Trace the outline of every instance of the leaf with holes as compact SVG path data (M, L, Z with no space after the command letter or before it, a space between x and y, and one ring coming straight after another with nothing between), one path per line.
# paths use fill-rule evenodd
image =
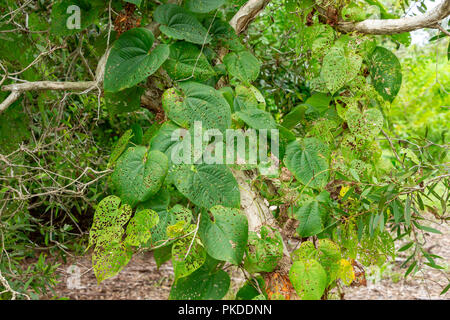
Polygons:
M186 42L176 42L170 46L170 53L169 57L164 64L164 68L172 79L178 81L191 80L204 81L214 76L216 73L203 53L196 45Z
M401 64L395 55L387 49L382 47L376 47L370 58L369 70L375 90L382 96L384 100L392 102L398 93L400 89L402 81L402 75Z
M105 91L113 92L117 92L125 89L130 88L143 81L149 76L158 70L161 65L165 62L169 55L170 50L168 46L164 44L160 44L153 51L151 49L155 39L151 31L144 28L133 28L120 36L114 43L109 54L105 69L104 87Z
M192 12L199 13L206 13L214 10L218 8L224 4L226 0L187 0L185 5L188 10Z
M287 146L286 154L284 160L286 166L301 183L312 188L322 188L327 184L329 175L328 171L329 165L329 149L324 143L316 138L305 138L301 143L294 141Z
M145 201L157 193L161 187L168 170L168 159L164 154L157 150L148 152L146 147L140 146L128 148L118 160L114 171L111 178L113 184L122 200L126 203L133 207L139 202Z
M355 78L358 73L362 63L362 58L355 54L345 55L344 50L340 48L333 47L324 57L321 72L321 77L329 91L333 94L354 78Z
M249 237L244 264L244 268L250 273L267 272L272 272L276 267L279 261L283 256L283 241L281 235L278 231L269 229L271 228L264 226L262 228L261 226L260 237L254 232L249 232Z
M247 51L241 51L236 53L232 52L228 54L224 57L223 61L229 73L234 77L245 83L249 83L257 79L260 71L261 63L257 58Z
M116 242L103 242L106 244L103 246L97 246L94 250L92 257L92 262L93 270L99 284L103 281L116 275L127 265L131 258L132 252L125 247L122 243Z
M174 274L175 282L178 278L187 276L192 273L203 265L206 259L206 253L205 249L198 239L193 239L193 235L191 236L185 237L178 240L173 244L172 249L172 263L174 270ZM195 226L191 225L189 232L195 231Z
M230 276L223 270L216 270L217 263L208 256L203 266L187 276L179 279L175 282L171 289L169 299L172 300L218 300L223 298L228 291L230 286Z
M134 246L139 246L148 242L151 237L151 229L159 223L159 218L158 213L154 211L149 209L145 209L137 212L127 225L125 243Z
M191 14L183 8L174 4L162 4L154 12L153 16L155 21L161 24L160 27L160 31L164 34L175 39L188 41L197 44L206 44L211 42L211 37L208 32L198 20L195 16Z
M295 216L299 221L299 225L297 229L298 234L302 237L307 237L315 235L319 233L323 230L322 217L326 214L325 210L321 206L318 201L312 200L314 201L309 201L301 205L301 207L295 212Z
M368 140L375 138L379 133L382 128L383 124L383 115L379 110L374 108L368 109L361 113L357 108L349 108L344 116L346 117L348 126L352 134L359 139Z
M126 204L121 204L121 199L116 196L108 196L99 203L94 214L93 222L89 236L89 247L93 246L102 245L101 240L107 243L113 241L120 241L124 232L123 227L129 220L133 211L130 206Z
M198 83L189 81L191 82L183 82L179 84L182 91L172 88L168 89L164 94L162 100L163 107L169 119L181 126L186 128L192 126L195 121L201 121L203 129L217 129L223 132L231 126L231 111L229 105L221 93L212 87Z
M325 271L319 262L313 259L310 259L305 261L295 261L292 265L289 273L289 277L293 286L299 297L303 300L320 300L324 292L327 285L327 275Z
M197 165L182 165L176 169L175 174L174 183L176 187L180 192L197 206L208 209L216 205L222 205L226 207L239 208L240 204L240 194L238 185L234 177L228 168L224 165L214 165L201 164Z
M204 244L207 252L211 257L221 261L226 261L231 263L237 265L242 261L248 237L248 222L246 216L238 209L228 208L221 206L216 206L210 209L211 214L214 220L211 220L206 211L203 211L198 232L203 244Z
M234 111L242 111L246 109L251 109L255 108L265 110L266 103L264 98L258 89L251 85L246 86L242 85L238 85L235 90L236 91L236 95L233 102Z

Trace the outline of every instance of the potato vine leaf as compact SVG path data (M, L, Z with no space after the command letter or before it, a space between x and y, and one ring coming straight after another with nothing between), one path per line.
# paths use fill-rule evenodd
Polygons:
M230 276L223 270L216 270L217 263L208 256L203 266L187 276L178 279L172 287L169 297L170 300L218 300L223 298L228 291L230 286Z
M224 165L216 165L201 164L197 165L182 165L178 167L174 173L174 183L177 189L185 196L196 205L208 209L216 205L221 205L234 208L239 208L240 204L240 194L238 185L234 177L228 168Z
M198 233L209 255L217 260L224 261L237 265L242 261L248 237L248 224L247 217L238 209L232 208L228 208L221 206L214 206L210 211L214 221L211 220L206 211L203 211L200 222Z
M208 32L198 20L195 16L191 14L183 8L174 4L162 4L154 12L153 16L155 21L161 24L160 27L160 31L164 34L175 39L188 41L197 44L206 44L211 42L211 37Z
M330 93L333 94L351 80L357 76L362 63L362 59L359 55L351 54L346 55L343 49L341 48L334 47L326 54L323 60L323 65L321 71L321 77Z
M139 202L145 201L157 193L161 187L168 170L168 159L164 154L156 150L148 152L146 147L140 146L128 148L118 160L114 171L111 178L113 184L122 200L126 203L133 207Z
M209 86L190 81L188 82L183 82L178 85L182 88L182 92L174 88L167 89L164 94L162 100L163 107L169 119L181 126L186 128L192 126L195 121L201 121L203 129L217 129L223 132L231 126L231 113L230 106L220 92Z
M206 259L206 252L203 246L197 238L193 239L194 234L191 236L185 237L178 240L173 244L172 249L172 263L174 270L174 275L175 281L179 278L187 276L195 271L201 267L204 263ZM191 225L192 228L188 231L193 232L196 226Z
M204 81L214 76L215 72L204 54L196 45L186 42L181 41L175 43L170 46L170 53L169 57L164 64L164 68L172 79L178 81L189 80Z
M238 85L235 90L236 91L236 95L233 102L234 111L242 111L246 109L251 109L255 108L265 110L266 103L264 98L258 89L251 85L246 86L242 85Z
M240 51L238 52L233 52L229 53L224 57L223 61L230 75L234 77L247 84L257 79L260 71L261 63L254 55L247 51Z
M224 4L226 0L187 0L185 4L187 9L192 12L199 13L206 13L214 10L218 8Z
M93 222L89 236L89 247L94 246L99 246L104 245L100 240L104 241L107 243L113 241L120 241L124 232L123 227L129 220L133 211L130 206L126 204L121 204L121 199L116 196L108 196L99 203L94 214Z
M146 209L137 212L130 221L127 226L126 233L125 243L134 246L139 246L148 242L151 237L151 229L159 223L159 218L158 213L150 209Z
M315 235L319 233L323 230L322 218L326 213L323 207L315 200L304 203L300 207L295 213L296 218L300 221L299 225L297 229L298 234L302 237L307 237Z
M364 112L360 112L357 108L349 108L346 113L346 117L348 126L352 134L359 139L370 140L376 137L382 128L383 124L383 116L381 112L377 109L373 108L365 110Z
M92 257L92 264L94 273L97 279L98 284L104 280L112 277L119 273L128 263L131 259L132 253L128 248L121 243L117 242L105 242L105 246L97 246L94 250Z
M289 273L289 277L293 286L299 297L303 300L320 300L324 292L327 285L327 275L325 271L321 265L318 261L313 259L311 259L304 261L295 261L292 265Z
M387 101L392 102L398 93L400 89L402 81L402 74L401 65L398 59L391 51L383 47L376 47L370 58L369 70L375 90Z
M118 92L105 92L105 102L108 109L110 113L114 115L124 113L131 112L141 109L141 97L145 90L143 88L136 86L137 87L128 88Z
M283 256L283 244L281 234L276 230L272 230L266 226L262 226L259 237L255 232L249 232L249 237L244 264L245 269L250 273L265 272L272 272L276 267L278 262Z
M249 108L251 109L247 109L240 111L236 112L236 115L242 120L250 127L258 130L265 129L269 130L272 129L276 129L277 125L271 114L263 110L254 108Z
M105 91L116 92L132 87L141 82L158 70L161 65L165 62L169 55L170 51L168 46L164 44L160 44L153 51L151 49L155 39L151 31L145 28L133 28L120 36L114 43L109 54L105 69L104 87Z
M291 142L287 147L286 154L284 160L286 166L300 182L312 188L323 188L327 183L329 175L328 171L329 165L329 150L327 146L317 138L305 138L301 144L296 141Z

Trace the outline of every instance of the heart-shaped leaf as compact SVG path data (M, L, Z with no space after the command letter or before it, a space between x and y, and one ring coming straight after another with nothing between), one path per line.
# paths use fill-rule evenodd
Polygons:
M183 92L181 92L173 88L168 89L164 94L162 100L163 107L169 119L181 126L187 128L193 125L195 121L201 121L203 129L217 129L223 132L231 126L231 111L229 105L221 93L213 88L199 83L190 82L183 82L179 84Z
M116 92L132 87L141 82L158 70L161 65L165 62L169 55L170 51L168 46L164 44L158 45L155 49L151 51L152 46L154 42L154 37L151 31L145 28L133 28L120 36L114 43L109 54L105 69L104 87L105 91Z
M132 208L126 204L121 204L121 199L116 196L109 196L100 201L95 212L92 225L89 236L89 247L98 245L102 246L104 243L100 243L99 239L103 239L104 242L120 241L124 231L122 227L129 221L132 213Z
M260 71L261 62L254 56L250 52L246 51L240 51L236 53L234 52L229 53L224 57L223 61L229 73L234 77L245 83L249 83L257 79Z
M206 253L205 249L200 242L199 239L193 239L193 236L189 236L180 239L175 242L172 247L172 263L174 270L174 274L175 282L178 278L187 276L202 266L206 259ZM195 230L195 226L191 225L193 226Z
M126 203L133 207L139 202L145 201L158 192L161 187L168 170L168 159L164 154L157 150L148 152L146 147L140 146L128 148L118 160L114 171L112 175L112 182L122 200Z
M164 64L164 68L172 79L178 81L191 80L204 81L215 75L215 72L205 56L196 45L186 42L177 42L170 46L170 54L168 59Z
M318 201L313 200L302 204L295 214L296 217L299 221L299 225L297 229L298 234L302 237L307 237L315 235L319 233L323 230L322 217L326 214L325 210L321 206Z
M329 91L333 94L339 89L354 78L355 78L358 73L362 63L362 59L359 55L353 54L345 55L344 50L340 48L333 47L325 56L323 60L323 65L321 71L321 77Z
M328 181L329 173L328 174L329 163L329 149L325 144L316 138L307 138L303 140L302 144L296 141L291 142L287 147L286 154L284 160L286 166L300 182L312 188L323 188Z
M161 24L160 31L166 35L175 39L188 41L197 44L206 44L211 42L211 37L201 23L197 20L195 16L191 14L183 8L173 4L165 4L159 6L154 12L153 16L155 21Z
M196 205L208 209L216 205L222 205L228 207L240 208L240 194L238 185L234 177L228 168L224 165L214 165L200 164L198 165L182 165L177 168L175 172L174 184L180 192Z
M352 134L359 139L370 140L376 137L382 128L383 124L383 115L379 110L374 108L368 109L361 113L358 109L354 108L350 108L345 115L347 122L349 128Z
M402 76L401 65L396 56L392 52L385 48L381 47L376 47L372 54L370 59L369 70L374 87L379 94L386 100L392 102L400 90L402 81Z
M154 211L149 209L145 209L137 212L132 218L127 226L125 243L134 246L139 246L146 243L151 237L151 229L159 223L159 218L158 213Z
M225 261L238 265L242 260L248 237L248 222L246 216L238 209L228 208L221 206L216 206L210 209L214 221L211 221L206 211L203 211L198 232L203 244L204 244L207 252L210 256L218 260Z
M289 273L289 277L293 286L297 293L299 297L303 300L319 300L322 296L324 292L327 285L327 275L325 271L319 262L313 259L310 259L305 261L295 261L292 265Z

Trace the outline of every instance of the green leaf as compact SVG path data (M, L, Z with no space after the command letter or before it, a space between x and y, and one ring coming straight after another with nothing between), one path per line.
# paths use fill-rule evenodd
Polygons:
M153 16L155 21L161 24L160 31L164 34L175 39L188 41L197 44L206 44L211 42L211 37L201 23L191 14L183 8L173 4L165 4L159 6L154 12Z
M331 284L332 282L336 280L339 274L340 266L339 262L341 259L341 254L339 246L335 243L328 239L320 239L318 242L318 249L317 247L318 253L317 258L319 262L327 273L327 285Z
M318 201L313 200L305 203L296 211L295 216L299 221L299 225L297 229L298 234L302 237L307 237L315 235L319 233L323 230L322 218L326 213L322 206L320 205Z
M206 259L206 252L204 247L203 247L198 239L193 240L193 236L189 236L178 240L173 244L172 249L172 263L174 270L174 275L175 281L179 278L187 276L202 266Z
M182 90L181 92L173 88L168 89L164 94L162 100L163 107L169 119L181 126L186 128L193 125L195 121L201 121L203 129L217 129L223 132L231 126L231 113L230 106L220 92L209 86L194 82L183 82L179 84Z
M376 137L379 133L382 128L384 119L382 114L379 110L374 108L368 109L361 113L357 108L349 108L346 113L346 117L348 126L352 134L359 139L370 140Z
M396 56L392 52L385 48L381 47L376 47L370 58L369 70L374 88L386 100L392 102L398 93L400 89L402 81L402 76L401 65Z
M346 56L343 49L334 47L325 56L323 60L323 65L321 71L321 76L328 90L333 94L354 78L355 78L358 73L362 63L362 58L359 56L354 54Z
M147 152L147 148L142 146L128 148L118 160L114 171L111 178L113 184L122 200L126 203L133 207L139 202L145 201L157 193L161 187L168 170L168 160L166 156L158 150Z
M236 53L234 52L229 53L224 57L223 61L229 73L234 77L245 83L249 83L257 79L260 71L261 62L254 56L250 52L246 51L241 51Z
M146 243L151 237L151 229L159 223L159 218L158 213L154 211L149 209L145 209L137 212L130 221L127 226L125 243L134 246L139 246Z
M237 265L242 261L248 237L248 222L246 216L238 209L228 208L221 206L214 206L210 211L214 221L210 219L206 211L203 211L201 219L198 233L209 255L217 260L226 261L231 263Z
M224 4L226 0L187 0L185 4L187 9L192 12L199 13L206 13L214 10L218 8Z
M329 156L329 148L322 142L315 138L305 138L302 144L296 141L291 142L287 147L286 154L284 160L286 166L301 183L312 188L322 188L327 184L329 175L328 170L329 166L328 162Z
M305 241L301 243L300 247L292 252L291 256L293 261L305 261L316 257L317 253L317 251L314 245L311 241Z
M130 261L132 254L122 243L114 242L105 242L105 246L97 246L94 250L92 257L92 264L94 273L97 279L98 284L104 280L112 277L119 273L128 263Z
M234 111L242 111L248 109L259 109L264 110L266 105L265 100L262 94L254 86L250 85L245 86L243 85L239 85L235 88L236 96L233 101Z
M258 130L263 129L276 129L277 125L271 114L263 110L259 109L252 108L236 112L236 115L242 120L250 127Z
M216 73L205 56L196 45L186 42L176 42L170 46L170 53L169 57L164 64L164 68L172 79L178 81L189 80L204 81L214 76Z
M85 0L62 0L53 4L51 16L51 33L56 35L63 36L73 35L85 29L95 22L103 9L105 8L105 3L100 0L95 0L91 1ZM79 15L80 29L76 25L77 11L71 10L71 6L77 6L80 10Z
M122 135L112 149L109 161L107 167L110 168L114 166L117 160L126 148L133 135L131 128Z
M270 228L262 225L259 237L255 232L249 232L249 237L244 264L244 268L250 273L265 272L272 272L277 266L278 262L283 256L283 241L281 235L278 231L269 229Z
M151 31L145 28L133 28L120 36L114 43L109 54L105 69L104 87L105 91L116 92L132 87L143 81L149 76L158 70L161 65L165 62L169 55L170 51L168 46L164 44L158 45L155 49L151 51L152 46L154 42L154 37Z
M216 269L211 267L207 260L203 266L188 276L178 279L171 288L169 299L172 300L218 300L223 298L228 291L230 286L230 277L224 270L214 270Z
M293 286L297 293L299 297L303 300L320 300L324 292L327 285L327 275L325 271L319 262L313 259L311 259L304 261L295 261L292 265L289 273L289 277Z
M307 106L301 104L292 109L288 114L283 117L283 121L282 124L284 128L290 129L294 128L296 125L303 121L305 116L305 112L307 108Z
M264 291L265 286L265 282L263 278L260 276L255 277L257 278L253 278L245 282L245 284L240 288L236 294L236 300L250 300L260 295L260 291L256 288L259 288L263 293L264 298L267 299L266 294Z
M140 87L131 87L118 92L105 92L105 102L108 109L111 113L113 115L135 111L141 109L141 97L145 90Z
M199 165L181 165L175 172L174 183L177 189L186 197L196 205L208 209L216 205L222 205L228 207L239 208L240 204L240 194L238 185L234 177L228 168L224 165L213 165L201 164Z
M94 246L100 246L113 241L120 241L124 232L122 227L127 223L131 216L132 212L132 208L126 204L121 204L121 199L116 196L109 196L100 201L95 212L92 225L89 236L89 247Z

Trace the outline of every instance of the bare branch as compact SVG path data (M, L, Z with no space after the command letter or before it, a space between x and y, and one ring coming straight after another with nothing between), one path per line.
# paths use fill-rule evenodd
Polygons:
M246 30L248 26L270 1L271 0L249 0L244 6L243 5L231 20L230 19L230 24L236 32L238 34L239 34Z
M436 28L436 25L443 19L450 15L450 0L443 0L442 3L423 15L411 17L407 17L398 19L370 19L359 22L339 22L337 26L337 30L348 33L356 31L357 32L367 34L377 34L381 35L386 34L394 34L412 31L424 28Z
M17 91L12 91L10 95L0 104L0 114L5 110L12 104L20 97L21 93Z
M97 82L95 81L70 82L46 81L37 81L35 82L31 82L17 83L3 86L1 91L8 91L19 92L37 90L59 90L82 91L87 90L91 88L96 86Z

